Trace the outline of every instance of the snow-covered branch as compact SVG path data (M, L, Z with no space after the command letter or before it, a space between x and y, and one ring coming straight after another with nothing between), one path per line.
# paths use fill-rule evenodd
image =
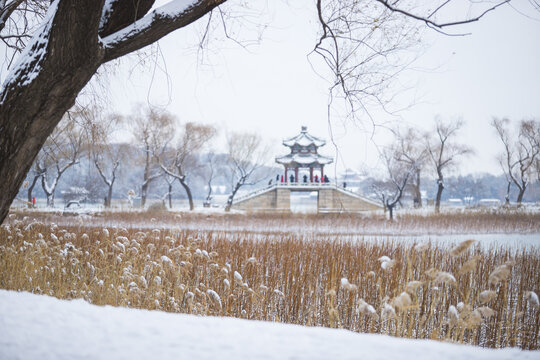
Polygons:
M174 0L158 8L126 27L107 36L102 39L105 49L105 53L104 62L112 60L142 48L158 40L169 33L185 26L200 18L217 6L225 2L227 0Z

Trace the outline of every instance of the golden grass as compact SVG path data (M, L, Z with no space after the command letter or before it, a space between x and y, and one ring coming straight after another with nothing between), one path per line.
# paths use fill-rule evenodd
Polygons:
M461 212L422 215L411 213L398 213L397 221L389 222L383 214L376 213L356 214L327 214L313 215L291 214L243 214L215 213L207 214L184 212L171 212L165 211L155 212L147 211L105 212L94 214L89 217L93 224L103 226L118 225L140 228L142 223L158 226L179 226L190 228L219 229L230 231L241 229L275 231L315 231L319 234L325 233L329 235L349 233L360 233L364 235L403 234L422 235L426 234L483 233L540 233L540 213L513 209L509 210L475 209ZM12 213L11 217L36 219L45 223L53 222L63 225L76 225L89 220L76 216L62 216L63 212L42 212L34 210L23 210Z
M135 229L73 226L62 229L55 225L14 221L0 229L0 288L46 294L64 299L83 298L91 303L206 315L227 316L314 326L338 327L360 332L388 334L399 337L442 340L494 348L510 346L532 349L539 349L540 310L534 300L540 281L540 254L539 250L515 251L501 248L483 251L469 243L454 251L431 244L416 246L393 242L306 241L302 234L284 233L277 242L262 235L241 231L231 237L221 232L153 229L140 231Z

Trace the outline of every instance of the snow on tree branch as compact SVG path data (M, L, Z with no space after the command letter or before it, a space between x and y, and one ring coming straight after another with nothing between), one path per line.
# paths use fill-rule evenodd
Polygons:
M42 25L36 32L37 35L32 40L25 48L19 57L9 77L5 80L0 93L4 94L0 100L0 104L4 102L5 96L10 88L15 87L23 87L31 83L37 76L41 70L41 64L46 55L48 46L50 33L57 10L59 0L55 0L50 6Z
M187 25L198 19L220 4L225 2L225 0L175 0L157 8L145 16L126 27L102 39L106 51L104 61L105 62L109 61L126 54L144 47L158 40L162 37L171 32Z

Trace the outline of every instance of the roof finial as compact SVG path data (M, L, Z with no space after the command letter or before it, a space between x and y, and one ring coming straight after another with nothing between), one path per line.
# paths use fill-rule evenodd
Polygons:
M302 133L306 133L307 131L307 126L301 126L301 131Z

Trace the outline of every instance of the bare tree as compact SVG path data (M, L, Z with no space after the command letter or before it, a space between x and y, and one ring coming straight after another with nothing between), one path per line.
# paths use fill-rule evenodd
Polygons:
M347 0L315 0L320 28L318 40L312 52L322 58L332 76L329 89L329 110L334 101L342 99L350 117L363 119L371 117L369 109L375 107L390 112L398 110L392 108L394 97L401 89L395 80L420 53L419 48L422 24L444 34L452 26L476 21L508 1L504 0L492 2L479 1L472 4L462 18L456 18L456 10L451 1L443 0L424 3L381 0L369 1Z
M200 164L199 160L200 152L216 134L216 129L211 126L192 123L188 121L182 128L177 143L173 148L166 150L161 158L160 163L162 170L168 175L177 179L184 189L188 198L190 210L194 209L193 197L190 187L187 181L187 177L193 173Z
M54 207L55 191L60 179L67 169L79 162L83 149L83 130L71 117L76 115L73 113L68 113L55 129L42 148L43 156L40 167L38 171L42 170L41 181L42 187L47 199L47 206Z
M512 183L518 188L517 205L521 206L524 195L534 171L534 167L540 156L540 122L536 120L523 120L519 122L517 136L512 140L510 130L508 129L509 119L495 119L491 122L504 146L503 154L499 158L499 163L506 177L507 181L506 204L509 205L509 199L510 187Z
M515 167L515 163L514 158L515 158L514 149L510 141L509 135L509 131L506 126L510 119L498 119L494 118L491 124L495 129L499 137L503 144L504 148L504 152L498 156L498 161L501 168L505 177L507 185L506 189L505 200L505 205L508 206L510 205L510 196L511 186L513 182L512 177L513 167Z
M113 115L100 118L98 109L90 109L85 112L85 121L84 125L88 141L90 158L107 188L106 194L104 198L104 203L105 207L110 207L112 201L113 189L118 173L120 165L127 156L125 146L121 144L113 144L111 139L118 124L122 120L121 117Z
M374 188L383 202L385 209L387 209L389 213L389 219L393 220L394 209L401 200L405 189L412 176L417 170L416 164L405 162L400 160L400 156L402 155L400 147L392 146L385 149L381 154L381 159L383 163L387 177L386 181L375 186Z
M220 161L218 156L212 151L211 151L204 155L203 161L204 165L201 172L203 177L206 181L207 185L207 192L204 204L205 207L209 207L211 204L213 196L213 192L212 183L220 174L219 170Z
M21 52L43 18L51 1L49 0L0 0L0 39L5 47L4 66L9 69L15 57Z
M170 174L165 173L163 177L165 181L167 184L167 192L163 198L167 197L169 205L169 209L172 209L173 204L172 206L173 185L174 183L177 179L173 176L169 175Z
M435 212L439 214L442 194L445 187L444 180L444 174L448 169L457 165L460 157L467 155L472 154L472 149L465 145L456 142L458 133L464 124L462 120L448 121L444 121L440 119L436 119L434 133L427 134L425 140L427 153L432 167L436 173L437 183L437 192L435 202Z
M0 177L3 181L0 185L0 222L6 217L9 208L36 155L63 115L73 104L78 94L102 65L150 45L175 30L191 24L225 2L227 0L198 0L188 1L172 0L164 5L155 7L155 0L107 0L95 1L73 0L54 0L48 7L47 13L28 41L21 55L16 59L0 89ZM492 5L478 16L459 21L441 22L434 20L450 1L441 0L434 11L426 10L422 16L408 9L399 8L401 3L373 0L365 4L380 4L396 15L416 19L432 27L440 29L453 25L476 21L486 13L508 0ZM338 21L333 21L322 12L322 0L317 1L323 32L322 41L331 35L330 42L338 38L348 38L347 33L339 33L330 27ZM366 9L352 7L349 13L339 17L344 19L364 13ZM353 0L343 1L329 0L326 2L340 7L357 4ZM0 11L7 10L6 5L13 3L20 7L25 1L0 1ZM4 17L0 22L4 24L11 20L14 11L4 11ZM366 56L387 58L387 54L375 52ZM338 54L340 43L329 54ZM345 30L349 22L339 22ZM339 65L343 57L334 55ZM344 74L341 65L336 73ZM350 37L353 42L363 37ZM377 81L366 76L365 81Z
M228 198L225 210L229 212L233 204L234 197L240 188L245 185L253 185L259 182L265 178L267 174L258 174L257 172L265 165L268 155L268 147L264 145L259 135L250 133L232 133L227 136L227 148L228 160L227 165L229 170L231 189L231 193Z
M174 135L174 127L173 129L174 118L168 112L161 112L154 108L150 108L143 112L139 107L131 117L132 131L137 143L141 148L142 154L142 162L144 167L141 188L141 208L145 206L150 183L163 175L158 162L155 161L156 155L162 153L165 147Z
M394 140L395 147L394 149L396 161L403 163L408 168L412 169L412 175L409 179L409 186L412 188L414 207L422 207L421 182L421 173L423 168L424 168L428 153L418 130L413 128L408 128L403 132L398 129L394 130L395 142Z

